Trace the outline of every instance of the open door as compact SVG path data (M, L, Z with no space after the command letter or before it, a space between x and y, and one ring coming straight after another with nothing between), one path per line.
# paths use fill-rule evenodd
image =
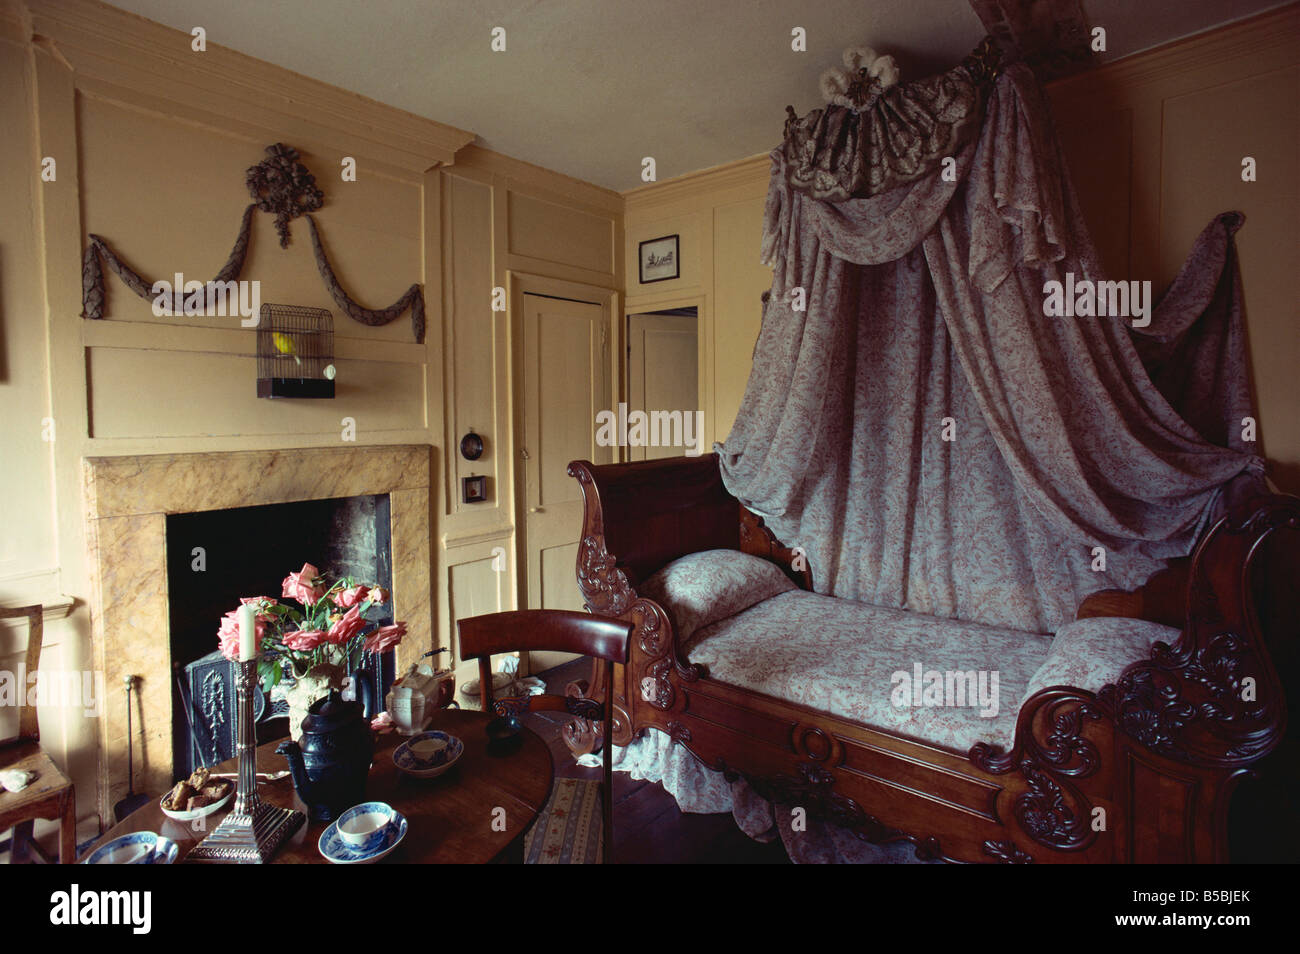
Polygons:
M628 315L628 410L657 411L692 413L698 409L698 324L695 307L663 312ZM680 456L686 452L683 446L629 446L627 459L635 461ZM701 435L694 433L697 442Z

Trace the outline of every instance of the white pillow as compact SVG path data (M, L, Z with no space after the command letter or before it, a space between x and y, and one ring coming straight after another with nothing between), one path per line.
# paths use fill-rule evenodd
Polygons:
M639 586L638 593L655 601L665 608L671 616L680 645L699 629L736 614L773 596L798 588L777 565L767 560L735 550L719 549L693 553L669 563Z

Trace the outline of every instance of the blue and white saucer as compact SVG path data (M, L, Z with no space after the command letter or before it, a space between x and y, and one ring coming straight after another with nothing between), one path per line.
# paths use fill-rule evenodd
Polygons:
M152 832L136 832L116 838L97 849L80 863L89 864L172 864L179 856L179 847L173 840Z
M428 730L415 735L398 746L394 751L392 757L397 768L410 775L421 778L433 778L445 772L463 755L464 747L462 741L458 738L438 730ZM445 742L445 760L437 761L419 758L413 751L411 747L426 739L435 739Z
M318 842L318 850L329 861L336 864L372 864L387 856L399 845L407 833L408 825L406 818L399 812L393 809L393 820L387 827L384 839L373 848L360 848L346 842L339 833L337 821L329 826L321 835Z

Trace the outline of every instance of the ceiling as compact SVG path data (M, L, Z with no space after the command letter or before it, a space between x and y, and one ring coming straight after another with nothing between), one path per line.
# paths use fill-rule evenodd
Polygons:
M897 57L904 81L952 66L981 39L984 28L965 0L553 0L384 0L360 4L350 0L151 0L114 0L113 5L186 32L202 25L210 41L434 120L476 132L485 147L621 192L641 185L641 158L653 155L660 180L764 152L779 142L787 102L801 113L821 104L817 81L823 68L839 64L842 47L864 43ZM1082 0L1092 23L1107 28L1108 60L1280 5L1277 0ZM806 28L807 53L791 52L791 28ZM506 52L491 51L491 30L499 26L506 30Z

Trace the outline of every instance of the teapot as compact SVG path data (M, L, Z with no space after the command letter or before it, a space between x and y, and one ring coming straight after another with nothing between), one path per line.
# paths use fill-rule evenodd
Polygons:
M374 743L369 723L364 717L362 703L344 701L336 688L311 705L302 723L300 740L281 742L276 751L286 757L298 797L307 806L311 819L318 821L330 821L349 808L363 801L365 786L372 759Z

